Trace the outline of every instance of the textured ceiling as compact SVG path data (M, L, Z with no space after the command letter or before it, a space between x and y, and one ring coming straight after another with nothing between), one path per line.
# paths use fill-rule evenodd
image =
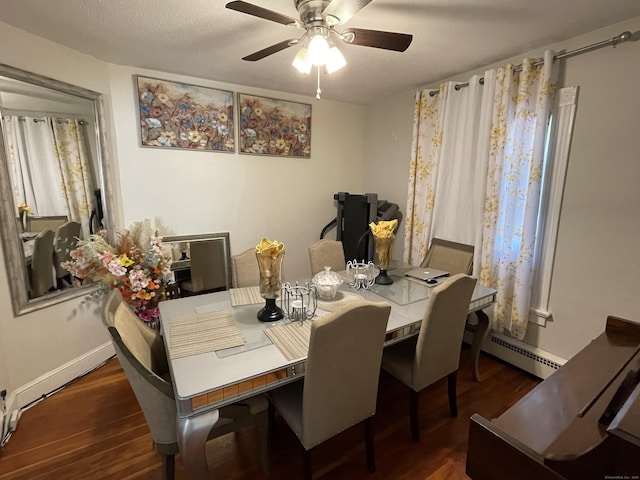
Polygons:
M283 40L300 37L301 30L226 9L224 0L0 0L0 20L69 48L94 56L107 62L310 96L315 95L316 77L301 75L290 66L297 49L292 47L256 62L242 61L242 57ZM463 72L623 20L640 16L640 0L374 0L343 26L411 33L414 41L404 53L353 45L340 46L348 62L347 68L321 79L322 98L355 103L369 103L378 97L409 90ZM254 4L297 18L293 0L250 0Z

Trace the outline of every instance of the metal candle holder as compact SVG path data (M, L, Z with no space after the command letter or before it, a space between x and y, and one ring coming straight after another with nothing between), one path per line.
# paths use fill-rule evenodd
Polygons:
M347 277L349 280L349 285L357 289L367 289L372 286L375 282L376 277L379 273L372 261L366 262L347 261Z
M317 307L317 287L307 282L303 285L296 284L292 285L288 282L283 284L281 291L281 305L286 317L292 321L297 321L301 323L306 319L311 319L315 314Z

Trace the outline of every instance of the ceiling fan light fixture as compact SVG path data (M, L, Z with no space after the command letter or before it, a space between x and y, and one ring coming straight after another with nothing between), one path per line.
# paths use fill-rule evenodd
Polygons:
M329 75L339 70L345 66L347 62L345 58L341 52L336 46L330 48L325 67Z
M315 34L309 42L308 53L309 60L313 65L317 66L321 66L325 64L329 56L330 48L327 40L324 36L320 34Z
M301 73L310 74L313 65L309 60L309 53L307 48L303 46L298 52L293 60L292 65Z

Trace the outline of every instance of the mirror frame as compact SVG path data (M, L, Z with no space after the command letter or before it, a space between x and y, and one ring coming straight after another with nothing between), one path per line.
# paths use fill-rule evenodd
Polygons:
M13 198L8 159L5 146L3 121L0 115L0 236L2 240L7 277L12 298L13 311L15 317L28 313L74 298L87 295L96 289L97 285L80 286L50 293L34 299L29 299L28 284L29 280L20 241L16 217L17 207ZM94 111L95 136L99 178L97 186L101 191L104 214L103 220L108 233L112 236L114 215L112 203L107 201L111 196L111 185L109 173L104 122L104 111L102 103L102 94L81 87L6 65L0 63L0 76L9 78L93 101Z
M196 234L163 236L162 240L163 246L168 247L172 244L188 243L191 241L216 240L222 240L224 244L226 268L227 290L231 288L232 282L232 272L230 248L230 243L229 232L220 232L216 233ZM177 261L173 261L175 264Z

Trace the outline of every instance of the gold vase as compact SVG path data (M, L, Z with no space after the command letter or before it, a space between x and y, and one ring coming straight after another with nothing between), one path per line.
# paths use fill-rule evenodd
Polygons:
M260 273L260 291L261 295L266 301L265 307L258 312L258 319L264 322L275 321L284 318L284 312L276 304L276 300L280 295L282 283L282 267L284 256L284 250L277 251L273 250L265 252L256 252L257 259Z
M393 280L388 276L387 272L389 265L391 248L394 240L394 236L381 237L374 235L375 255L376 265L380 270L380 274L375 278L375 283L383 285L388 285L393 283Z

